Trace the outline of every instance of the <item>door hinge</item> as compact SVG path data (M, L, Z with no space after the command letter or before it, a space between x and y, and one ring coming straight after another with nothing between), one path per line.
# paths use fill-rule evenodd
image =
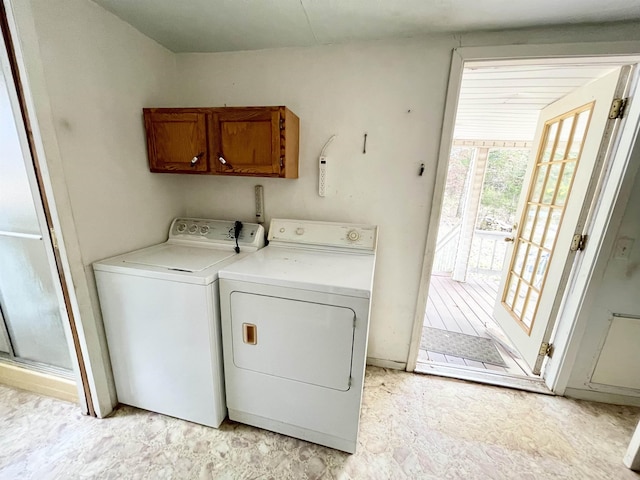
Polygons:
M284 156L281 156L280 159L280 169L284 169L285 159L284 161Z
M613 119L623 118L624 112L628 102L628 98L615 98L612 102L608 118Z
M552 357L554 349L554 348L553 344L547 342L543 342L540 347L539 352L538 354L541 356L545 356Z
M586 235L579 234L575 234L572 239L572 240L570 247L570 252L583 251L585 248L586 243L587 239Z
M52 243L54 249L59 249L57 238L54 228L50 228L50 236Z

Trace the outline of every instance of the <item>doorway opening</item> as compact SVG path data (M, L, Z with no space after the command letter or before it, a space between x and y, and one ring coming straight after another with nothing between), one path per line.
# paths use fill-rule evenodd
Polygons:
M613 124L607 117L611 99L628 87L631 62L607 57L587 60L558 59L487 61L464 62L439 224L415 371L547 392L540 378L545 359L552 350L550 339L567 274L570 254L564 250L588 204L584 199L593 196L602 168L606 141L611 143Z

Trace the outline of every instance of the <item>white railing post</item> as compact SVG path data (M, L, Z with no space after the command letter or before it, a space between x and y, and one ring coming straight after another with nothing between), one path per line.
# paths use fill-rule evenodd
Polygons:
M466 281L466 276L468 264L477 217L489 150L488 146L480 148L476 148L470 169L471 177L465 201L459 245L456 257L452 278L457 281L462 282Z

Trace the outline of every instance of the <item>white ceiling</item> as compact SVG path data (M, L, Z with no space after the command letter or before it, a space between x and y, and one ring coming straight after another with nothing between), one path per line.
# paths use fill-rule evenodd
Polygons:
M413 36L441 32L460 32L577 23L588 23L640 19L640 0L376 0L93 0L98 4L115 14L145 34L174 52L214 52L339 43L351 41Z
M575 64L543 63L517 64L513 62L486 62L468 63L463 73L454 134L454 139L467 140L505 140L528 141L533 140L539 114L543 108L578 88L604 75L625 61L618 63L613 60L605 64Z

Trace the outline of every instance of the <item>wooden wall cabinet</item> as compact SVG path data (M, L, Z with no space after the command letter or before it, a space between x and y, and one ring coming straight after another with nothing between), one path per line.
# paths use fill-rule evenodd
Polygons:
M154 172L293 178L298 178L299 134L299 118L286 107L276 107L169 108L152 108L143 110L145 122L150 170Z

